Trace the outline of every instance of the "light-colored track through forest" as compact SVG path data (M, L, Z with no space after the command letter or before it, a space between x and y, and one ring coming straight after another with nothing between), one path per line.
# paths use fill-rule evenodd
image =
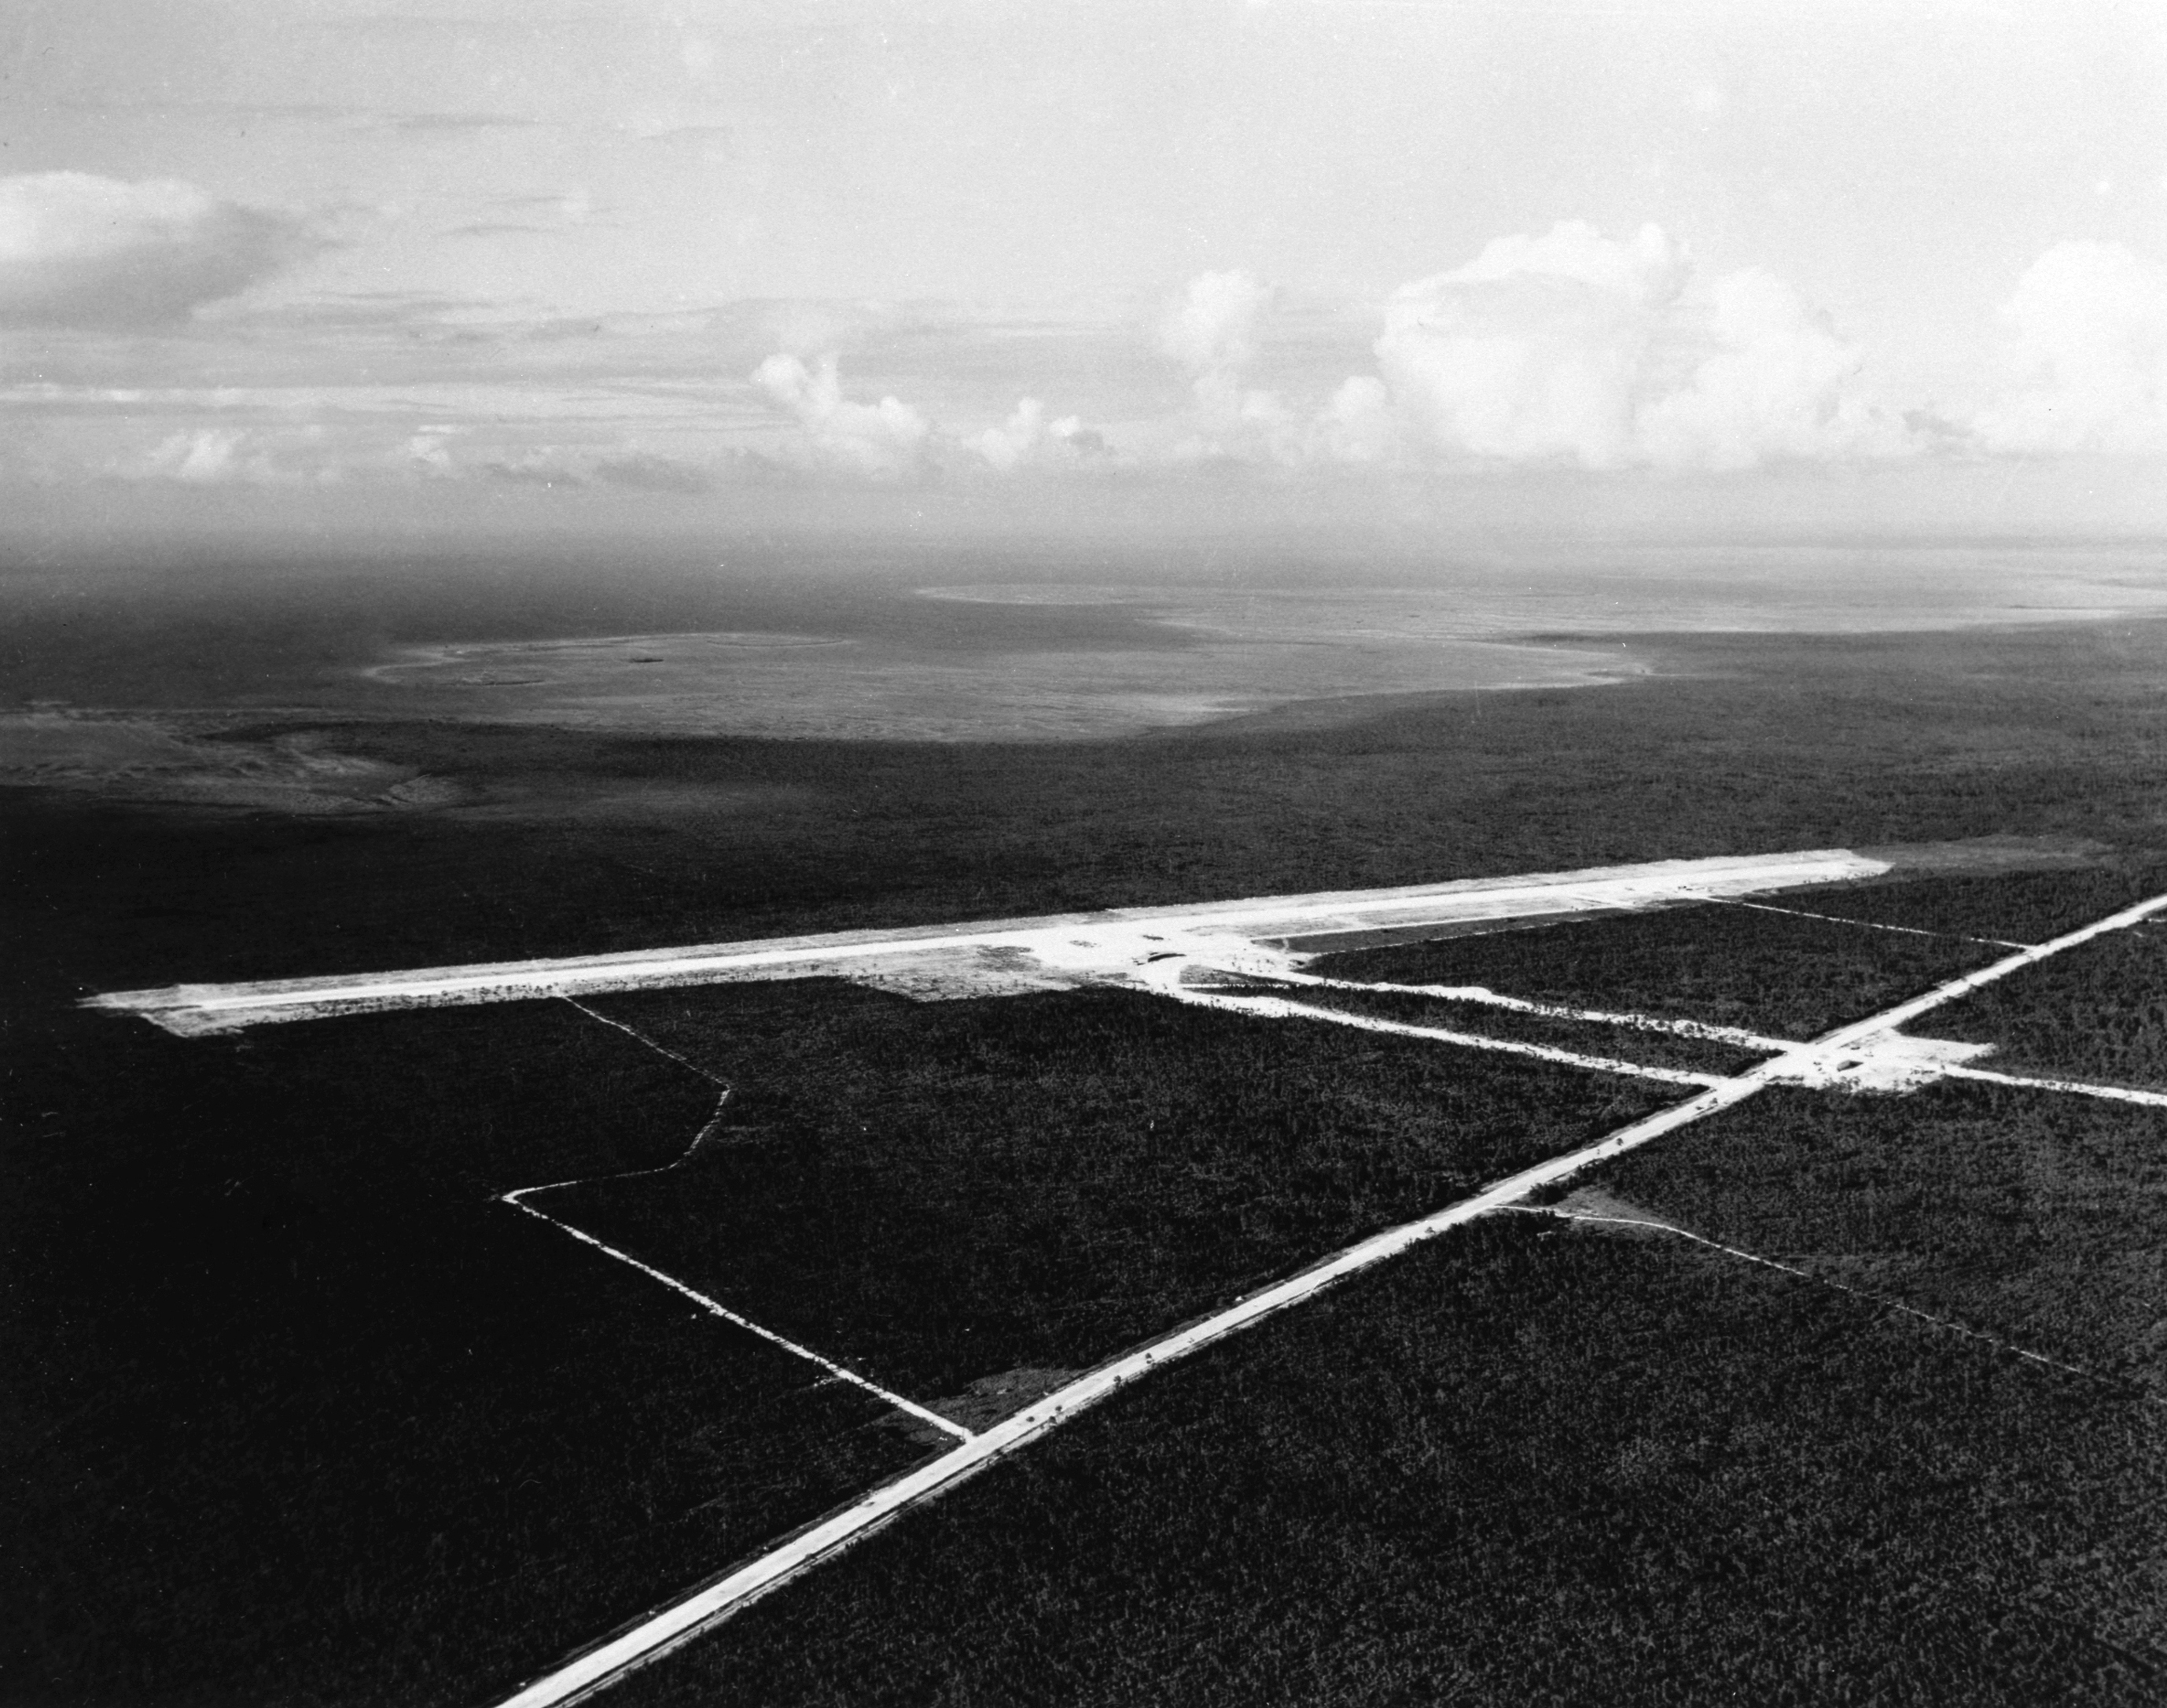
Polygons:
M1965 974L1706 1086L1696 1096L1621 1128L1580 1149L1549 1159L1444 1208L1375 1234L1222 1310L1123 1354L820 1521L528 1684L501 1708L552 1708L580 1700L691 1640L767 1593L845 1551L909 1509L946 1491L1140 1378L1295 1306L1341 1281L1483 1215L1518 1207L1533 1193L1784 1083L1838 1084L1895 1038L1899 1027L1934 1009L2051 957L2167 910L2167 895L2162 894ZM1189 964L1182 955L1161 953L1143 967L1143 983L1174 1000L1214 1007L1240 1006L1239 1001L1184 985ZM1364 1023L1363 1017L1303 1007L1289 1020ZM1497 1048L1498 1039L1454 1038L1474 1047Z

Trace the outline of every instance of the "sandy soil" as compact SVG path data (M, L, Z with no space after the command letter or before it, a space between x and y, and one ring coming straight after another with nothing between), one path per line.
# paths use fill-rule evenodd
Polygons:
M384 712L693 735L939 741L1099 740L1242 717L1294 702L1389 693L1594 685L1646 673L1644 661L1620 650L1523 644L1383 628L1309 631L1278 612L1271 623L1200 629L1192 645L1131 649L1092 647L942 652L886 640L727 634L626 636L575 642L476 644L414 650L362 673L369 682L395 691L375 707Z
M316 814L392 812L458 804L464 796L458 786L408 767L340 753L305 731L262 741L221 737L230 719L151 717L49 708L24 713L0 713L0 783L93 791L119 798Z

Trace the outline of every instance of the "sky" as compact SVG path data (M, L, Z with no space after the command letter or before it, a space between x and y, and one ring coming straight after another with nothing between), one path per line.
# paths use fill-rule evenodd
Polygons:
M62 528L214 491L228 515L391 517L482 493L496 514L582 495L660 518L803 512L913 493L1046 517L1194 491L1283 514L1465 511L1539 528L1566 509L1693 530L1765 512L1792 526L2100 533L2167 524L2167 5L1661 0L1182 0L884 4L877 0L0 0L0 488Z

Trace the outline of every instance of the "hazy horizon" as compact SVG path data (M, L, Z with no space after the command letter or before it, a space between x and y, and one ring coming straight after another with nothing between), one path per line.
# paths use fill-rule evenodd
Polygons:
M2142 8L1671 4L1113 3L1083 8L647 0L535 12L507 1L308 0L271 13L243 0L131 0L98 8L30 8L0 52L13 98L0 120L0 533L22 550L119 535L349 544L580 530L663 535L718 528L1031 535L1322 528L1519 538L2085 537L2167 530L2167 31Z

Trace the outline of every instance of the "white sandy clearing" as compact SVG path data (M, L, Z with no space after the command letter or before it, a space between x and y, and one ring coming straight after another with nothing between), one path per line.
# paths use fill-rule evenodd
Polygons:
M1685 1069L1663 1068L1615 1058L1593 1056L1531 1042L1403 1022L1265 995L1234 995L1174 986L1167 993L1186 1004L1269 1018L1298 1018L1327 1022L1368 1032L1405 1037L1537 1058L1556 1064L1682 1085L1711 1087L1725 1083L1725 1076Z
M188 984L90 996L85 1005L139 1016L181 1036L383 1009L486 1003L574 994L814 976L864 976L869 983L909 971L911 994L971 995L1051 985L1144 983L1142 969L1169 953L1273 977L1297 968L1302 957L1280 947L1289 939L1645 908L1880 875L1890 863L1840 849L1632 865L1390 888L985 921L972 925L854 931L537 960L222 984Z
M1295 971L1280 975L1285 983L1313 987L1417 995L1500 1008L1539 1016L1671 1034L1773 1053L1796 1048L1799 1040L1775 1037L1719 1024L1629 1012L1587 1009L1507 996L1479 985L1463 986L1371 983L1322 977Z
M2167 1108L2167 1094L2106 1084L2049 1078L2020 1076L1961 1065L1952 1065L1942 1070L1947 1076L2018 1088L2089 1096Z
M1534 1191L1751 1097L1772 1085L1842 1071L1912 1018L2046 958L2167 910L2164 894L1955 979L1707 1087L1691 1099L1620 1129L1591 1145L1537 1164L1449 1207L1375 1234L1213 1315L1124 1354L762 1554L530 1683L505 1702L501 1708L547 1708L578 1700L680 1647L778 1586L841 1552L909 1508L931 1498L1150 1372L1254 1325L1342 1281L1486 1213L1513 1207ZM1151 966L1152 984L1186 1001L1202 993L1179 991L1181 958L1168 956Z

